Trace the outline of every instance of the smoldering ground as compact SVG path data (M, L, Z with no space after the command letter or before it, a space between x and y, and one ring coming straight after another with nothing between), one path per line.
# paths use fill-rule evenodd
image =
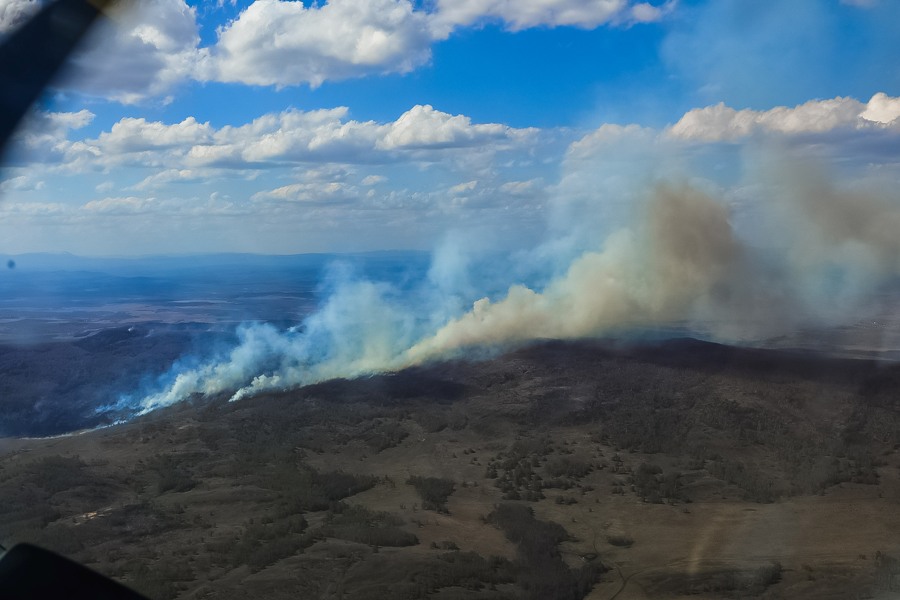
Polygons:
M890 198L831 183L822 171L797 163L793 169L769 169L758 198L760 223L772 225L770 234L750 240L735 228L731 204L724 198L681 180L653 184L643 193L632 224L595 239L577 253L552 251L554 239L535 251L514 253L505 269L496 254L467 255L465 243L443 243L426 280L404 289L340 272L320 308L296 328L281 331L269 324L246 324L238 330L238 342L231 350L189 368L172 368L151 392L123 398L120 404L142 413L197 395L230 394L234 400L266 390L284 389L339 377L355 377L460 356L483 356L541 339L572 339L604 335L627 336L633 331L677 326L706 338L735 343L752 343L802 327L825 327L858 320L878 309L874 297L895 279L900 267L900 244L894 234L900 221L900 206ZM531 282L498 281L498 274L544 273Z

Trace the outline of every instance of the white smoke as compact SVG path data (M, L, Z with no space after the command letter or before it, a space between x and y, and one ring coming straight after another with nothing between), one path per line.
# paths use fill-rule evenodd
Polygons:
M657 184L647 193L635 224L603 236L541 285L514 283L505 291L478 298L478 290L496 290L500 272L514 272L491 252L465 251L466 237L450 237L438 249L426 281L419 288L402 290L387 284L361 281L344 272L322 308L298 327L284 332L263 323L240 328L238 345L227 355L192 368L172 371L163 390L142 398L137 409L143 413L197 395L229 394L235 400L269 390L281 390L334 378L393 371L426 362L505 350L539 339L572 339L612 334L621 336L640 329L679 326L714 339L751 342L805 325L833 323L852 309L854 318L860 318L872 293L900 272L900 207L883 196L847 192L829 184L823 175L793 162L791 169L769 168L770 185L759 187L780 236L775 257L740 238L727 202L686 183ZM550 243L530 255L532 260L552 252ZM557 258L543 256L550 265Z
M383 370L390 367L390 357L397 357L414 341L415 321L413 314L389 298L393 292L386 284L344 280L339 283L323 307L303 322L303 327L280 331L268 324L247 324L238 330L238 343L227 356L190 369L171 374L171 382L162 391L148 395L140 401L139 409L142 413L183 400L195 394L210 395L233 392L233 400L264 390L278 389L340 377L351 377Z

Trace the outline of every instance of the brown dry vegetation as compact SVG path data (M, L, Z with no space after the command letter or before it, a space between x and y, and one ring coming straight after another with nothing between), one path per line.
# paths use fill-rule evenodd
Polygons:
M599 343L546 343L482 363L449 363L353 381L335 381L233 403L214 398L165 410L115 428L45 440L0 439L0 540L31 541L65 553L156 598L625 598L887 598L900 592L900 369L872 362L830 359L678 341L651 347L620 347Z

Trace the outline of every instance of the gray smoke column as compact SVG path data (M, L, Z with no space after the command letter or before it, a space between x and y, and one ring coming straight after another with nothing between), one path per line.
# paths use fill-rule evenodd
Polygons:
M840 325L895 312L890 304L895 303L897 278L900 273L900 201L895 185L872 174L838 181L820 166L807 160L775 154L754 175L763 190L759 199L765 219L761 219L782 271L780 279L773 288L794 303L794 311L813 316L812 323L818 325Z
M486 298L478 300L470 312L446 324L433 335L417 343L404 354L404 362L409 365L440 358L466 347L479 346L504 347L542 338L563 339L593 336L617 330L665 324L689 319L705 306L716 305L734 284L734 274L744 271L742 250L732 231L726 208L705 194L686 185L660 185L648 204L645 223L636 229L619 231L609 236L601 250L585 252L573 262L565 273L540 292L521 286L513 286L502 300L492 302Z
M787 165L773 166L772 178L779 182L784 191L777 204L781 208L781 217L799 229L794 229L792 257L799 267L809 268L824 261L845 262L849 267L870 272L879 277L900 272L900 206L871 181L854 182L853 188L841 188L833 184L822 170L811 164L794 161Z

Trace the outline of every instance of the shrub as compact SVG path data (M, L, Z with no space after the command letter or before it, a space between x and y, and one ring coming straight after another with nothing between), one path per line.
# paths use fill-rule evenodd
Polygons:
M546 468L549 475L556 478L565 476L579 479L590 473L591 469L590 465L582 461L567 456L552 459L546 464Z
M148 461L148 469L156 472L158 477L157 486L157 491L159 495L170 491L175 492L182 492L190 490L198 484L193 478L186 468L185 469L173 455L159 455Z
M431 477L411 476L406 483L414 487L421 498L423 508L427 510L432 510L445 513L449 511L446 506L447 499L455 491L455 483L449 479Z
M348 506L342 503L337 503L329 517L328 524L322 528L321 533L326 536L374 546L400 547L418 545L418 538L413 534L402 529L403 519L386 512L371 511L361 506Z
M29 469L33 474L33 480L36 485L44 489L52 495L74 487L91 483L94 479L85 472L86 464L78 457L69 458L60 456L49 456L31 464Z
M488 520L504 531L507 538L518 545L519 560L514 564L517 568L516 580L522 591L522 597L531 600L550 598L565 600L579 600L589 593L603 567L592 564L579 569L570 569L562 559L556 546L570 537L563 527L556 523L536 520L531 508L522 504L502 503L489 515Z
M626 535L611 535L606 538L608 543L614 546L621 547L629 548L634 544L634 540L630 537Z

